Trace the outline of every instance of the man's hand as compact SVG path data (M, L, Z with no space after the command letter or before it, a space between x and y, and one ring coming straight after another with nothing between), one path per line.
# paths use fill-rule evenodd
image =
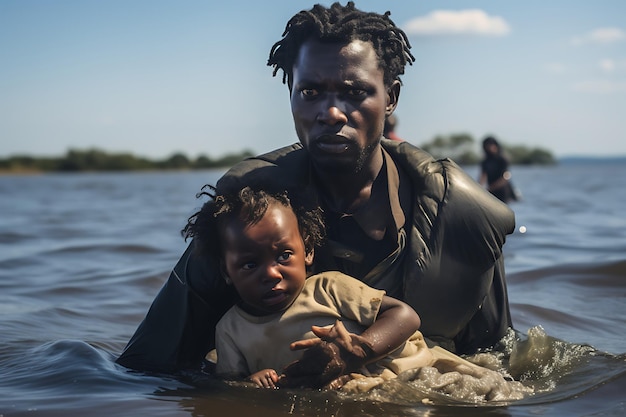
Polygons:
M348 332L342 322L338 320L331 328L324 328L312 325L312 331L319 338L296 341L289 346L293 350L301 350L306 349L301 358L290 364L284 370L277 385L283 387L307 387L320 388L333 385L334 381L340 377L358 369L372 360L373 353L371 343L361 336Z

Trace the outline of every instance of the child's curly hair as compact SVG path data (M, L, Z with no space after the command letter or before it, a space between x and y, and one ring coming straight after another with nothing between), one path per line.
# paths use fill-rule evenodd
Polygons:
M193 238L194 250L195 254L202 256L207 255L218 261L222 255L220 240L222 227L235 217L247 225L252 225L261 220L268 208L273 204L278 204L292 209L296 216L300 233L303 238L306 252L310 252L321 245L325 235L325 227L321 210L317 204L306 197L306 193L290 193L291 200L287 191L272 193L262 190L256 190L248 186L238 191L218 194L216 187L206 184L196 197L208 196L210 200L205 203L200 210L191 216L181 233L185 239Z

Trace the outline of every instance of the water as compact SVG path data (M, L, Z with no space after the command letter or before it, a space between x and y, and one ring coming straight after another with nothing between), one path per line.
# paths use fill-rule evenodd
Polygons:
M194 195L204 183L213 183L223 172L42 175L0 177L0 416L112 416L282 416L293 415L316 416L626 416L626 302L626 167L621 163L529 168L513 167L514 179L525 199L512 205L517 217L517 229L504 246L514 327L531 337L519 346L510 364L518 379L535 388L536 394L512 404L470 405L435 396L435 405L421 403L424 394L401 384L373 396L347 397L335 393L304 390L263 390L235 387L195 375L180 378L129 371L113 363L145 314L151 302L186 245L178 233L199 204Z

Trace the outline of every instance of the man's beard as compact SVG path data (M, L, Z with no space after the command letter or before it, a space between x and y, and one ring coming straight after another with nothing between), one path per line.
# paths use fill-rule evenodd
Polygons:
M354 173L356 174L361 172L365 168L367 164L371 159L373 153L377 146L377 144L370 144L364 148L359 152L356 163Z
M327 174L347 175L352 174L357 174L361 173L371 159L373 151L376 149L377 143L373 143L359 150L356 160L353 159L348 161L329 161L319 162L313 161L314 166L319 170Z

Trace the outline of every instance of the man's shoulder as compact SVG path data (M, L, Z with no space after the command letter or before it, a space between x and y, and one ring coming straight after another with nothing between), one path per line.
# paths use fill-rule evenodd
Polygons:
M443 201L445 195L447 183L446 167L441 160L437 160L428 153L418 147L407 142L400 142L382 139L381 144L398 168L410 178L412 184L412 188L419 191L419 195L430 198L437 203Z
M417 146L405 141L399 141L383 138L381 142L382 147L396 160L405 161L425 163L432 163L437 161L431 155Z
M293 144L282 147L257 156L256 157L248 158L249 161L253 159L258 160L265 161L269 163L284 163L284 158L297 158L306 157L306 153L300 143L293 143Z
M465 199L474 196L480 198L488 195L465 170L449 158L437 159L416 146L406 142L398 142L387 140L383 142L383 146L395 163L409 175L415 188L425 195L441 202L451 197L451 193L455 196L460 191L471 190L470 195L464 195Z
M250 157L236 164L228 170L226 174L234 175L240 173L244 173L265 166L271 166L275 165L283 167L289 167L309 158L300 143L295 143L252 157Z
M278 191L289 188L301 183L307 177L308 169L308 157L306 152L298 142L264 154L249 158L236 164L227 171L217 183L218 192L228 189L238 189L244 186L261 187L267 189L274 189Z
M383 141L383 145L394 161L411 179L415 199L431 220L435 218L444 219L446 223L451 223L454 231L469 229L478 236L491 230L490 223L500 223L499 227L507 233L511 233L514 222L514 216L508 207L493 197L486 191L458 165L453 161L447 158L437 160L424 151L411 144L404 142ZM428 229L428 222L423 226Z

